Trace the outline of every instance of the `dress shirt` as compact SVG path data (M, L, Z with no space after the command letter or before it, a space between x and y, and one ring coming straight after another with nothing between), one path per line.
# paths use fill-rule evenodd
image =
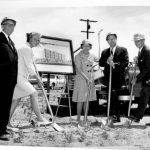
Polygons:
M114 56L114 54L116 49L116 46L112 48L111 46L110 49L113 53Z

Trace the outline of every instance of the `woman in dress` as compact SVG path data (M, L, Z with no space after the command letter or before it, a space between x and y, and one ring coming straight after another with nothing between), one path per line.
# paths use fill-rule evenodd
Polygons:
M10 122L10 121L15 110L22 97L30 96L31 105L33 110L37 117L37 121L41 123L42 124L47 124L49 123L46 119L42 117L40 110L38 106L38 95L36 90L31 84L28 80L29 75L31 75L35 77L39 82L40 80L36 73L33 62L34 60L34 56L32 50L32 48L38 46L40 42L40 34L38 33L33 32L27 34L27 42L24 47L18 50L18 71L17 84L14 91L13 99L11 108L10 113L9 122L7 127L8 129L16 131L17 129L18 128L13 128Z
M80 120L82 109L83 108L85 114L86 109L87 99L90 101L93 101L97 99L96 96L96 91L94 83L93 74L93 66L94 62L98 62L98 58L97 58L89 52L91 50L92 46L92 45L89 41L85 40L83 40L81 44L81 49L82 49L75 57L75 61L76 71L74 87L73 96L72 100L73 102L77 102L77 117L78 127L81 126L81 122ZM88 111L89 107L88 109L87 107L87 113ZM90 84L90 88L89 90L89 86ZM88 118L84 118L84 120L86 119Z

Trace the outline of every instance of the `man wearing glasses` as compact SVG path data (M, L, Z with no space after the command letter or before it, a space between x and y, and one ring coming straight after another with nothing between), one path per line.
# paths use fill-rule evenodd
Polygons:
M14 88L17 82L18 63L18 56L13 42L10 38L10 36L13 32L16 25L16 21L10 18L5 17L2 21L1 24L2 30L0 33L0 140L4 140L7 141L9 140L8 136L9 137L7 130L7 126L9 118L10 109L12 101L12 99Z

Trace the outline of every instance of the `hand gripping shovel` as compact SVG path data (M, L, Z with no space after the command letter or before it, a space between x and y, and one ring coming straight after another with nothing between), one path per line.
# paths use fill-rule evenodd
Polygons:
M43 85L42 81L40 80L39 83L40 86L42 90L43 94L45 98L46 103L52 118L52 124L51 125L55 130L60 132L64 130L64 129L55 123L53 117L54 119L54 117L50 104L49 104L47 96L44 88ZM33 60L34 67L38 77L40 79L40 76L37 69L35 64Z
M130 97L128 109L128 118L130 115L131 107L133 96L134 83L133 85L132 83L131 88ZM133 75L132 80L136 78L136 69L137 65L136 63L134 67L134 71ZM128 119L127 119L123 126L125 127L129 127L129 123L130 123Z
M110 106L111 94L111 90L112 76L112 66L110 66L110 70L109 79L109 85L108 96L108 100L107 113L107 117L106 121L104 120L102 120L101 127L102 129L106 129L107 127L108 122L111 126L111 123L113 127L113 123L109 121L113 121L112 120L109 115L110 115Z

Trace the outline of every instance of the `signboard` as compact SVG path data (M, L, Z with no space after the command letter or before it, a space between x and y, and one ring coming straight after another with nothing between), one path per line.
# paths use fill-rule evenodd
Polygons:
M41 38L41 42L39 47L33 48L34 58L35 56L35 61L37 68L39 72L47 73L60 74L74 74L75 72L74 58L73 54L72 41L68 39L64 39L53 37L46 36L42 36Z

